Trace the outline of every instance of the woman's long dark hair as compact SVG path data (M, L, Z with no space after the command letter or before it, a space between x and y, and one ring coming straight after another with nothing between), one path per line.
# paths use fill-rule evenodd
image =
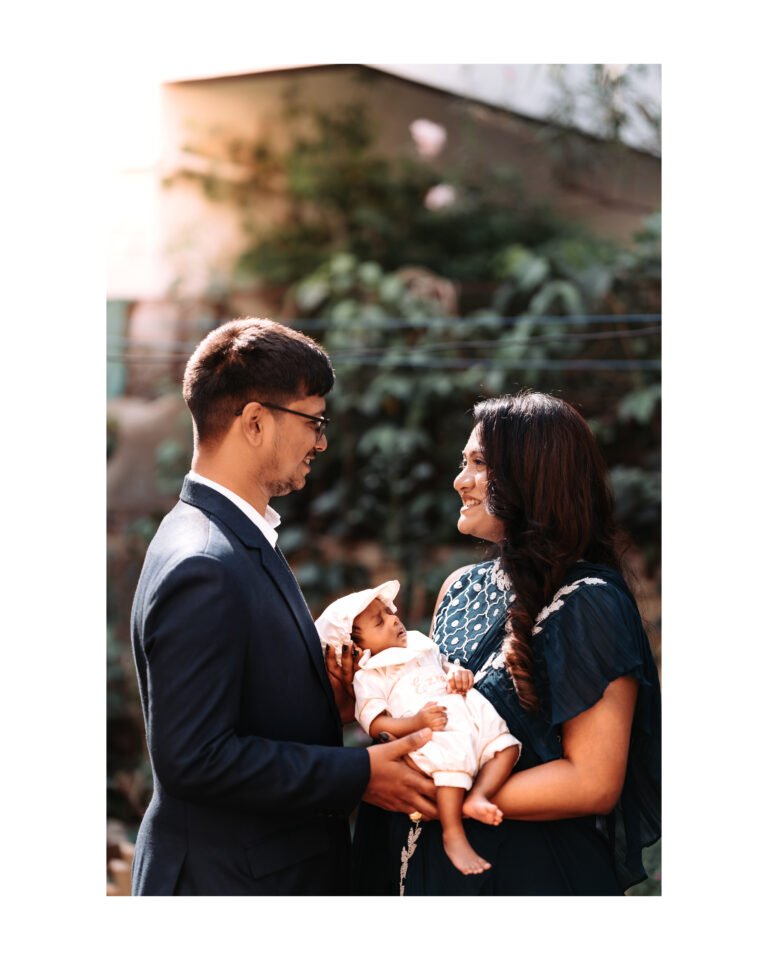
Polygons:
M571 566L582 559L606 564L620 571L613 497L608 483L606 466L588 424L576 410L565 401L546 394L525 391L518 394L482 401L474 406L474 417L489 475L488 510L504 522L505 537L501 543L500 565L512 581L515 597L508 610L504 646L506 664L523 708L536 712L540 706L534 679L532 652L532 633L536 616L553 597Z

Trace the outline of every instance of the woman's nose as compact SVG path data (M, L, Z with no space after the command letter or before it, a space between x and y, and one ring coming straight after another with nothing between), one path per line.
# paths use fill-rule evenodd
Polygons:
M466 469L462 469L455 478L453 484L454 488L458 491L471 485Z

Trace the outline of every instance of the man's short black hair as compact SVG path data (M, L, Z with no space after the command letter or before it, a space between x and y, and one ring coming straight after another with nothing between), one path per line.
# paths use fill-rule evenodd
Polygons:
M198 441L216 440L226 432L238 411L248 402L256 400L286 404L307 396L325 396L333 386L335 375L328 355L315 341L300 332L268 319L244 318L228 322L209 333L197 347L187 363L183 383L183 395L193 419Z

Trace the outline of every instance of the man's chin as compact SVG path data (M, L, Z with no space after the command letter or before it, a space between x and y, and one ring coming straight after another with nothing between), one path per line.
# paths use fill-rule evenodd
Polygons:
M306 486L306 477L296 477L286 484L283 495L293 492L296 492L302 489Z
M296 477L275 485L270 495L275 498L284 496L302 489L306 484L306 478L302 477Z

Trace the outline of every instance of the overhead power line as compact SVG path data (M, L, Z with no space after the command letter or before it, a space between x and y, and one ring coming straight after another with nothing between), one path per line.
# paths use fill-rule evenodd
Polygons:
M490 331L512 327L525 323L532 323L536 325L558 325L568 327L578 327L592 324L637 325L644 324L646 329L630 331L616 331L613 336L638 336L650 331L660 330L661 314L629 314L623 315L537 316L523 315L512 317L428 317L407 320L383 316L376 318L376 326L358 327L358 331L363 330L374 335L391 330L405 330L426 331L433 327L443 330L454 328L468 332L477 327L484 327ZM199 341L172 340L144 342L128 337L108 336L108 344L154 347L164 346L192 353ZM302 330L314 330L341 329L337 320L319 319L292 321L282 321L288 326ZM567 335L597 338L598 333L567 334Z
M422 360L416 350L410 353L397 356L372 356L364 354L330 354L332 362L339 365L354 364L359 366L393 368L404 367L419 370L442 369L469 369L476 366L487 369L570 370L611 370L616 371L661 370L661 361L657 359L586 359L568 358L560 360L533 358L528 360L495 356L445 359L433 358ZM166 364L179 361L181 357L159 355L143 357L135 357L123 355L108 355L107 362L134 365Z
M463 327L475 325L486 325L492 321L495 327L507 327L516 325L523 321L545 325L560 324L577 326L579 325L621 323L637 324L644 323L661 323L661 314L591 315L582 315L560 316L522 314L514 317L478 316L459 317L433 316L407 320L385 316L377 317L375 321L388 329L425 329L434 324ZM295 323L302 330L324 330L338 325L338 321L325 319L302 319ZM280 321L292 326L292 322Z
M525 351L544 343L567 343L656 338L661 335L661 316L657 314L589 315L573 317L531 317L495 318L490 333L526 322L538 325L561 325L572 329L549 334L531 333L518 341L489 338L420 343L415 345L369 346L362 342L343 349L329 351L334 363L369 367L460 370L473 367L507 369L552 370L597 370L614 371L661 370L661 361L657 358L525 358ZM127 337L109 336L107 362L141 365L184 363L198 343L178 340L142 341ZM374 336L393 329L429 332L433 323L441 332L454 335L457 328L469 332L488 323L485 318L444 317L407 320L396 318L380 319L375 328L363 328ZM639 325L629 329L590 331L574 329L588 324ZM327 320L299 321L301 330L326 329L336 325ZM435 353L454 351L487 351L484 355L444 358L434 357ZM523 356L505 356L504 351L521 351ZM149 351L143 355L131 351Z

